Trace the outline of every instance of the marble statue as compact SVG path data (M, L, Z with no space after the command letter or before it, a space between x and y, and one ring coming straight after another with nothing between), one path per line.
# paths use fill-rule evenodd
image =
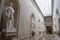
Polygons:
M8 3L10 4L6 7L5 8L2 13L1 18L1 25L2 29L1 27L2 31L2 39L4 40L6 36L15 35L16 33L16 28L14 26L14 12L15 14L13 7L13 3ZM12 34L13 33L15 34Z
M7 26L6 30L7 28L7 32L12 32L16 31L14 27L14 14L13 3L9 3L9 4L5 9L3 15L3 23L5 26L6 28Z
M13 27L14 25L14 15L13 17L14 13L14 9L12 8L13 4L11 2L8 7L4 8L8 11L6 11L7 23L6 21L7 25L6 23L7 27Z

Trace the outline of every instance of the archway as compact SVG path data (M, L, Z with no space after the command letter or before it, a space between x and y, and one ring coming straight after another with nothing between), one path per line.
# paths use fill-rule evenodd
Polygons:
M31 35L30 33L31 37L30 40L34 40L35 32L35 18L34 14L32 14L30 20L30 31Z
M53 34L53 30L52 26L46 26L46 30L47 34Z

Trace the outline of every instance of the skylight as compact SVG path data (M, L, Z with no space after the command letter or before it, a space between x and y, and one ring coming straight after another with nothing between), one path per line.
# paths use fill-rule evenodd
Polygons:
M51 0L36 0L36 2L41 10L44 16L50 16L51 14Z

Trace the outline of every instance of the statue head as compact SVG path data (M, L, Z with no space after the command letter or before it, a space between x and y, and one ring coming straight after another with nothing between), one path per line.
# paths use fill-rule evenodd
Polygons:
M8 6L13 7L13 3L12 2L8 4L10 5Z

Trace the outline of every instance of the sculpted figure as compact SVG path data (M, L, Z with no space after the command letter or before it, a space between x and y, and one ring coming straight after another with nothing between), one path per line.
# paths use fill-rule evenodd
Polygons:
M13 3L9 3L9 5L7 6L2 14L2 21L1 19L2 23L2 27L5 28L5 26L8 30L8 28L12 29L14 26L14 14Z
M13 7L13 3L10 3L8 7L4 8L6 9L6 14L5 14L7 19L6 22L6 27L11 27L11 29L14 25L14 15L13 17L14 13L14 9L11 7Z

